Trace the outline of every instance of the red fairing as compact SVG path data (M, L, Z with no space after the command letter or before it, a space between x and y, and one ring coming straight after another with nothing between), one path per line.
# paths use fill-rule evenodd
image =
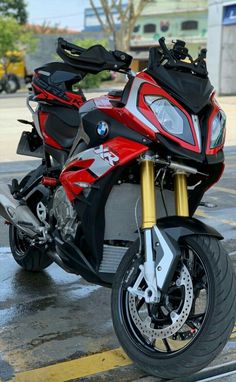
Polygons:
M137 93L139 85L139 74L135 78L131 87L126 105L123 108L114 106L110 101L115 98L108 96L103 96L94 99L97 109L101 110L105 113L121 123L128 128L132 129L138 132L147 138L152 140L156 142L156 135L157 129L147 120L140 120L140 114L136 106ZM147 75L148 79L152 77Z
M198 153L201 152L191 116L187 112L176 100L157 84L155 80L150 76L144 72L140 72L135 78L131 87L128 99L126 104L123 108L114 106L110 103L111 97L104 96L94 99L96 107L123 124L157 143L157 133L160 133L165 136L174 141L184 148ZM152 111L145 101L144 97L147 96L160 96L168 99L171 103L179 108L186 116L189 122L192 132L194 140L194 144L193 145L170 134L163 129Z
M138 143L122 137L116 137L97 147L89 149L71 158L69 163L67 163L60 176L60 181L63 186L70 201L72 201L82 192L84 188L89 188L94 182L107 174L118 166L122 166L141 155L144 152L148 150L147 146Z
M71 202L82 192L84 188L76 184L77 182L81 182L93 185L97 178L88 171L90 166L94 162L93 158L92 160L74 160L72 164L66 165L60 176L60 181L63 186L68 198Z
M222 143L222 144L214 148L210 148L211 136L212 123L216 115L222 110L219 104L215 98L215 93L214 93L211 98L212 110L211 114L208 120L207 131L207 145L206 154L209 155L214 155L218 153L224 146L225 140L225 135Z
M162 89L156 86L146 82L144 82L140 87L139 91L138 102L137 104L140 111L153 125L157 127L161 134L167 137L178 144L186 149L196 152L201 152L198 142L196 134L191 117L181 105L172 97ZM193 145L169 133L163 129L161 125L158 121L149 105L145 101L145 96L160 96L169 100L172 104L176 106L184 113L187 118L192 131L193 136L194 140L194 144Z
M45 100L50 101L56 101L63 104L70 106L80 107L84 104L84 99L82 95L73 93L74 92L65 92L66 99L63 99L37 86L36 84L32 83L32 85L34 89L36 94L35 99L36 101Z
M57 149L62 149L62 146L55 141L52 137L48 135L45 129L45 124L48 117L48 113L40 111L38 112L40 128L45 144L46 144L53 147Z

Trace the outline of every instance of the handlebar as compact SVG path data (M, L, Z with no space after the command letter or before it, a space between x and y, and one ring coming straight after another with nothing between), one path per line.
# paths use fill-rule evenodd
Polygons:
M71 52L73 54L80 54L86 50L87 49L78 46L74 44L70 43L62 38L63 37L59 37L58 40L58 49L64 49Z
M129 69L129 66L133 57L124 52L116 50L112 51L108 51L101 45L94 45L86 49L76 45L68 42L61 37L58 38L57 52L59 56L63 59L63 61L82 70L86 73L91 73L95 74L101 71L106 70L110 70L124 72L126 73Z
M163 65L165 68L181 70L186 72L190 72L201 76L206 77L208 74L205 61L206 55L206 49L202 49L197 57L194 61L192 57L189 53L184 41L179 40L175 41L172 49L168 49L165 42L165 38L163 36L159 41L160 48L154 47L150 49L149 54L149 59L148 68L151 70L155 70L158 66ZM183 62L187 57L190 62Z

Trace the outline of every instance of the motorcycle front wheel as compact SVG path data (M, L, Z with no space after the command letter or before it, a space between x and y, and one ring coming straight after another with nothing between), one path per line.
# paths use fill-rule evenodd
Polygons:
M131 359L143 370L151 375L168 379L182 377L195 373L206 366L220 353L227 341L234 326L236 315L236 303L235 294L236 286L235 275L231 261L217 238L201 235L185 237L181 245L181 258L166 294L161 295L160 301L155 304L147 304L144 298L133 296L127 289L133 286L140 273L140 266L144 261L143 255L138 254L139 244L138 239L127 251L118 268L113 285L111 305L114 329L121 345ZM144 290L147 286L144 278L139 288Z

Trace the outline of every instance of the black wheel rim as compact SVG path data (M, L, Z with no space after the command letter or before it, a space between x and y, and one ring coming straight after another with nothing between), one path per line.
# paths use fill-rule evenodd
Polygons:
M26 236L20 231L15 227L13 227L13 231L15 256L22 258L27 255L30 245L30 241L28 237Z
M182 328L173 335L167 338L159 339L154 343L144 336L140 331L135 324L129 309L129 293L126 285L120 288L119 293L119 314L125 328L127 334L133 344L140 350L150 356L155 357L170 357L186 350L195 342L203 328L207 318L209 309L209 288L210 282L208 273L205 265L195 249L186 244L182 248L182 254L181 261L179 265L183 264L187 267L192 279L193 285L193 296L192 307L189 315ZM181 305L181 291L171 286L170 301L174 308L177 309L177 304ZM168 325L168 315L163 314L159 314L157 322L154 321L152 316L154 328L156 324L158 327ZM150 315L150 306L139 298L136 299L139 311L146 308L146 314ZM125 279L129 271L129 268L123 279Z

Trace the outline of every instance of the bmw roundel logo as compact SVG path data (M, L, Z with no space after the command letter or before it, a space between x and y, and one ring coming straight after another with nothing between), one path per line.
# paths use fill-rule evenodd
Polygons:
M103 137L107 136L107 135L109 131L109 127L107 123L107 122L104 121L100 121L96 126L97 132L99 136Z

